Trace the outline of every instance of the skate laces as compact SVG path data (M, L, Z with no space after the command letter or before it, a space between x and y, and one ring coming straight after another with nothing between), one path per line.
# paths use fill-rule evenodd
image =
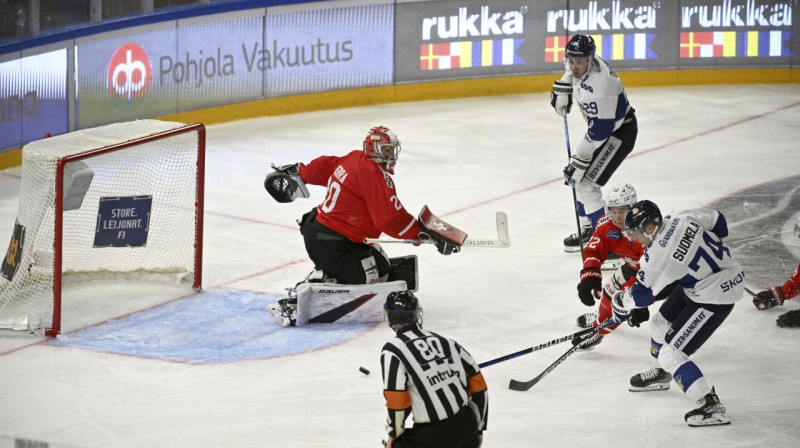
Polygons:
M659 376L660 376L660 369L656 368L651 368L651 369L647 371L640 374L641 379L644 381L655 379Z

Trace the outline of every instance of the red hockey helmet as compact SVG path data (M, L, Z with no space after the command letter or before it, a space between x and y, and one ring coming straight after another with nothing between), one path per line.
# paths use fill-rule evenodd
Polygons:
M394 167L396 163L401 149L401 145L396 135L391 130L384 126L377 126L370 129L364 140L363 146L364 154L380 165L381 163L387 173L394 174Z

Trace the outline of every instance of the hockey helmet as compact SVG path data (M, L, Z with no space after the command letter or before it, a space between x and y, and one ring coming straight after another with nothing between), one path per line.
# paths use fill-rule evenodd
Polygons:
M635 203L625 217L625 232L638 231L652 241L654 236L660 228L663 221L663 218L657 205L649 200L643 200ZM655 230L648 234L645 227L649 224L655 225Z
M637 193L634 187L630 184L621 184L612 187L605 195L605 213L612 218L614 224L620 227L624 227L625 214L637 201ZM622 207L627 205L627 210L621 209L612 213L611 207Z
M570 57L574 57L593 58L596 51L596 46L594 40L591 36L577 34L570 39L565 48L565 58Z
M377 126L370 129L364 140L363 147L364 154L380 165L383 165L384 170L390 174L394 174L394 167L397 161L401 148L401 144L395 133L385 126Z
M408 324L415 323L422 324L422 309L417 298L411 291L404 290L390 292L387 297L384 307L384 315L389 326L393 326L397 324Z

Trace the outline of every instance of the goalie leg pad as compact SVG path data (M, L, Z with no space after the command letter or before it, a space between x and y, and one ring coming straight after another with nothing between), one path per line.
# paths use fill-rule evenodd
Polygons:
M297 289L297 306L296 325L303 325L311 323L354 322L383 322L383 306L390 292L407 290L407 285L403 280L390 282L366 285L328 284L310 283L299 285Z

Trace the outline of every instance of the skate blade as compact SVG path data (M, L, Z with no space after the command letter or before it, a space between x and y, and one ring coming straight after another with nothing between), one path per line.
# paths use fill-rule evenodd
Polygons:
M722 425L726 425L730 424L730 420L723 414L716 413L707 418L702 418L702 416L693 416L686 420L690 427L717 426Z
M629 386L629 391L634 392L643 392L656 391L667 390L671 387L669 383L658 383L653 385L644 387Z
M582 251L581 250L580 246L564 246L564 252L569 253L579 253Z

